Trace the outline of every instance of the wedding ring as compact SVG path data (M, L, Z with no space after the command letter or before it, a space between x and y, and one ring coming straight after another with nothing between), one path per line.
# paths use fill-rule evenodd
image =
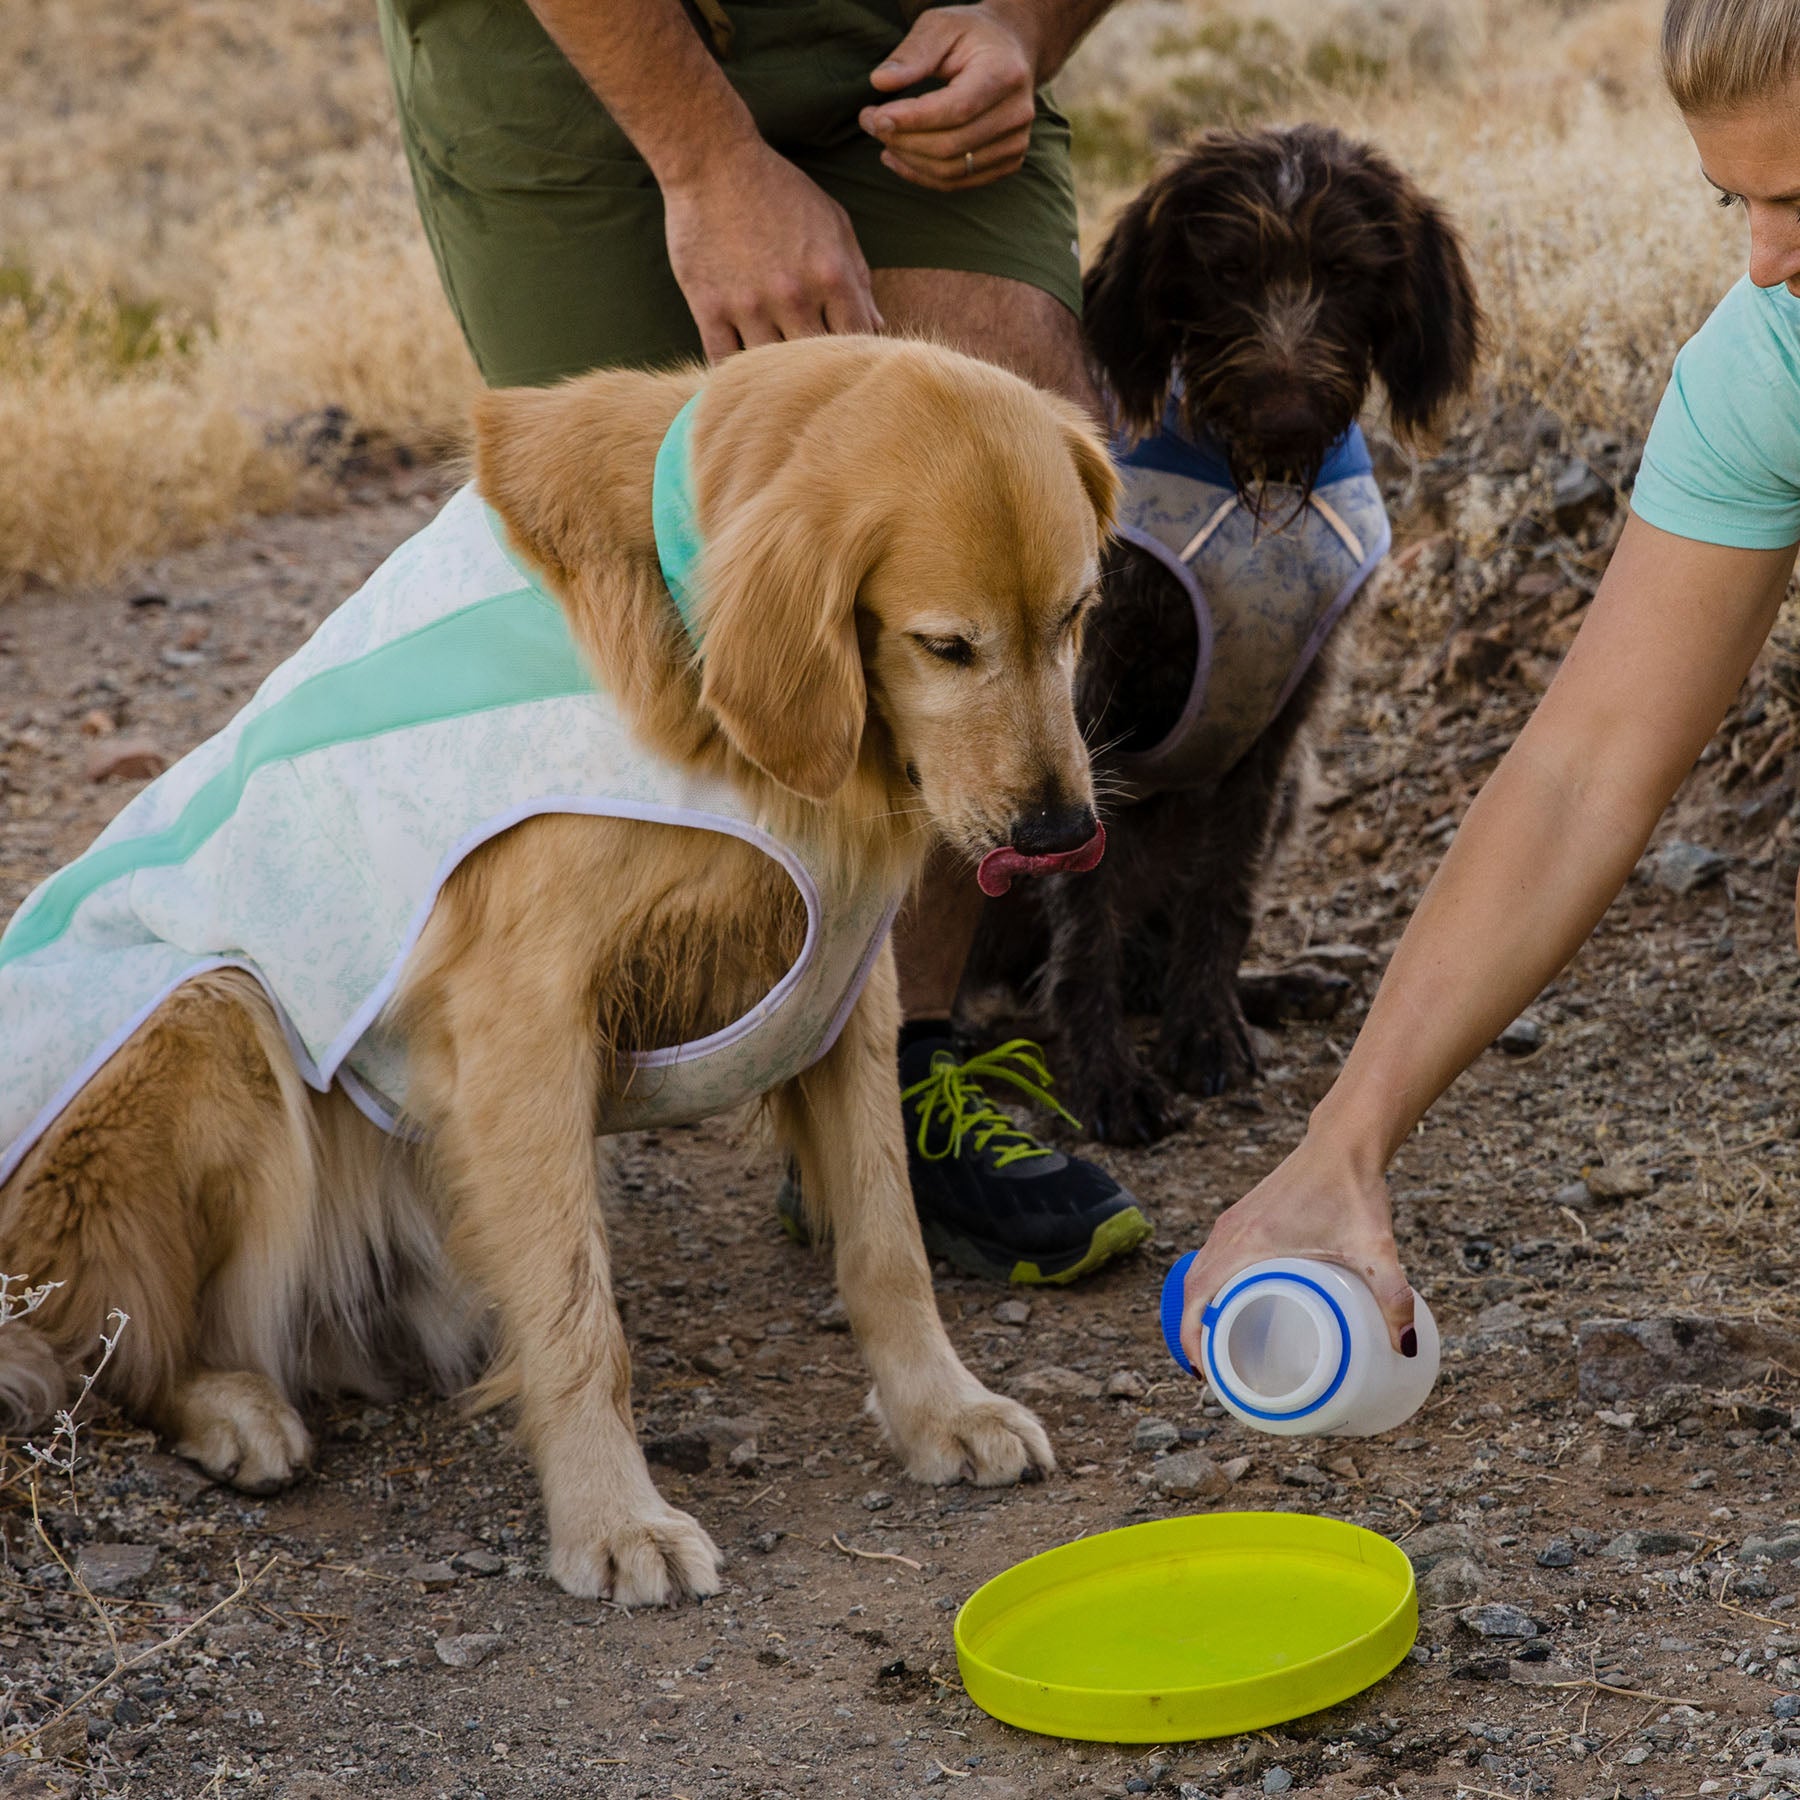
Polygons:
M975 171L975 159L972 151L965 151L964 162L965 176L972 176Z

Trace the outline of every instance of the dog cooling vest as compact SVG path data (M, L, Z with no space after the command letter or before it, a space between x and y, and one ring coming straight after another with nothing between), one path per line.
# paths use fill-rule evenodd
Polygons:
M382 1021L407 959L450 872L479 845L534 814L567 813L641 820L719 833L751 843L780 864L803 897L808 921L799 957L752 1013L702 1040L642 1054L597 1123L607 1131L694 1120L729 1108L794 1076L829 1049L860 991L898 900L886 890L841 891L807 843L777 837L733 787L697 778L647 752L584 666L560 606L505 546L502 526L472 488L464 488L266 681L239 716L135 797L82 857L39 886L0 941L0 1181L169 991L206 970L244 968L269 994L306 1082L322 1092L337 1080L370 1118L390 1130L406 1106L405 1047ZM667 450L685 470L682 433L672 430ZM667 457L657 467L660 511Z
M1271 489L1261 520L1239 497L1222 453L1182 435L1173 403L1159 431L1118 458L1126 489L1116 534L1157 559L1181 585L1195 609L1199 648L1194 681L1181 716L1163 743L1116 760L1139 793L1211 786L1223 777L1278 715L1342 614L1389 548L1392 533L1360 430L1354 427L1328 454L1313 492L1301 506L1298 490Z

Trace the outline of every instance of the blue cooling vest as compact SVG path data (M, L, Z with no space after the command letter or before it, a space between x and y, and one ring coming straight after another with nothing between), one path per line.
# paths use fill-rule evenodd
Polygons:
M1209 787L1224 777L1279 713L1337 622L1390 546L1392 533L1361 432L1355 427L1330 451L1313 492L1302 508L1298 490L1271 488L1261 521L1240 501L1222 452L1183 436L1173 402L1160 432L1118 455L1125 491L1116 534L1162 562L1183 588L1195 609L1199 648L1195 679L1181 717L1161 745L1116 760L1138 793Z
M849 1014L898 902L885 889L843 890L810 844L778 837L735 788L698 778L646 752L583 664L560 606L504 543L502 526L472 488L465 488L268 678L240 715L133 799L85 854L29 896L0 943L0 1181L102 1065L176 986L209 969L240 967L260 981L280 1017L303 1077L321 1092L337 1081L370 1118L390 1130L406 1105L405 1050L382 1018L444 880L480 844L536 813L570 813L651 821L719 833L753 844L781 865L804 899L808 925L797 961L750 1014L702 1040L641 1055L622 1093L605 1097L602 1128L616 1130L706 1117L767 1091L825 1054Z

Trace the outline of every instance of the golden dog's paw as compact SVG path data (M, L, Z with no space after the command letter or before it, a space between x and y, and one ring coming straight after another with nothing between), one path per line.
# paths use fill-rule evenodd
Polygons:
M719 1592L721 1554L703 1528L688 1514L665 1506L652 1513L584 1534L571 1533L553 1543L548 1572L567 1591L579 1597L608 1599L625 1608L667 1605L686 1597L702 1597Z
M243 1371L197 1375L182 1387L172 1409L175 1419L173 1452L195 1462L214 1478L252 1494L270 1494L289 1484L303 1471L312 1454L312 1440L296 1411L267 1377L257 1373Z
M995 1395L970 1378L965 1387L920 1397L903 1409L885 1402L878 1388L869 1394L866 1409L904 1460L906 1472L912 1479L937 1486L966 1481L982 1487L1014 1484L1030 1471L1042 1474L1055 1470L1056 1459L1045 1431L1033 1414L1017 1402Z

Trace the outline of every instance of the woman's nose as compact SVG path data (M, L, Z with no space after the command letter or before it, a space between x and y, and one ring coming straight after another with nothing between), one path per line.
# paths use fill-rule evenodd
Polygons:
M1752 281L1757 287L1768 288L1800 279L1800 222L1790 208L1780 208L1760 217L1753 215L1751 221L1752 238L1749 272Z

